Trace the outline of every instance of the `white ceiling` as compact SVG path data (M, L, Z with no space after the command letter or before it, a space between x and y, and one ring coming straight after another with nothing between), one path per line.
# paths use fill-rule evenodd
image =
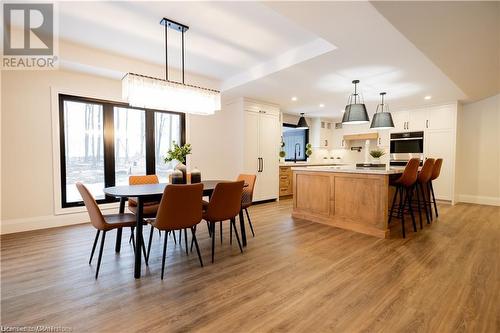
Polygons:
M371 112L375 109L381 91L387 92L386 100L394 108L420 106L429 103L447 102L464 98L462 91L449 79L423 54L400 33L368 2L315 2L307 4L307 10L304 10L305 3L296 2L290 3L274 2L267 5L307 29L337 46L335 50L268 76L262 79L245 84L226 92L230 96L244 95L254 98L259 98L280 104L283 109L290 113L305 112L308 116L340 117L349 95L353 91L352 79L361 79L360 87ZM425 95L432 95L431 101L424 100ZM291 101L292 96L299 98L296 102ZM326 104L324 108L319 107L320 103Z
M369 2L130 2L59 2L60 37L65 40L121 56L159 65L164 65L164 33L159 21L164 16L191 26L186 35L186 71L215 79L220 83L224 98L245 96L279 104L284 111L290 113L306 112L308 116L339 117L352 90L352 79L361 79L360 87L370 110L374 111L380 91L387 91L387 100L393 109L466 99L466 95L423 53L401 33ZM180 68L180 37L175 31L169 30L169 65ZM424 100L425 95L432 95L431 101ZM292 96L299 98L295 103L290 100ZM324 108L319 107L320 103L326 104Z
M191 27L185 35L186 54L185 59L186 71L221 80L225 80L282 54L316 40L316 36L258 2L67 2L60 2L59 6L60 38L95 48L162 65L165 63L164 39L164 28L159 23L162 17L166 17ZM180 68L181 60L181 34L169 29L169 66Z

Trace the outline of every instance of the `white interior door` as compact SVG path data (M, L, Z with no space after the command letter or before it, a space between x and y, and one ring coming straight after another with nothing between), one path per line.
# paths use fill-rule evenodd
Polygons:
M260 113L259 133L260 142L259 146L261 161L261 171L258 175L259 183L258 197L257 200L266 200L278 198L279 184L279 154L280 138L279 117L272 114Z
M453 166L455 162L453 156L453 130L444 130L440 131L427 131L425 135L426 144L425 145L425 158L443 158L443 162L439 178L432 182L436 198L444 200L452 200L453 188L454 170Z

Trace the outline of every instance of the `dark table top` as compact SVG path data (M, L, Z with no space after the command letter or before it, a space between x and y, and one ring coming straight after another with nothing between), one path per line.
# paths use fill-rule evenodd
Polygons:
M162 195L166 186L170 184L167 183L161 183L157 184L133 185L128 185L109 187L103 189L104 193L107 195L115 197L140 197L157 196ZM200 182L204 185L203 190L205 196L208 193L213 191L218 183L225 182L224 180L206 180ZM245 186L249 186L246 183Z

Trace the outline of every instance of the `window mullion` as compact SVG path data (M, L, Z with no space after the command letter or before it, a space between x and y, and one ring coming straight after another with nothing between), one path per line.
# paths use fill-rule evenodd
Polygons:
M106 187L115 186L115 159L114 136L114 109L112 104L103 104L103 108L104 138L104 178Z
M155 174L155 168L156 170L155 163L156 163L155 158L155 118L154 120L155 113L152 111L145 110L145 130L146 162L146 174Z

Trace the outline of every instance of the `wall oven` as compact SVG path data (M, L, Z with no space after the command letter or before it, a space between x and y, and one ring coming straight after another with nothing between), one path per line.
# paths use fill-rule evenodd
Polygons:
M390 165L397 166L405 166L408 161L412 158L419 158L422 164L424 153L423 155L424 143L424 132L420 131L421 132L415 132L393 133L391 134L390 145Z

